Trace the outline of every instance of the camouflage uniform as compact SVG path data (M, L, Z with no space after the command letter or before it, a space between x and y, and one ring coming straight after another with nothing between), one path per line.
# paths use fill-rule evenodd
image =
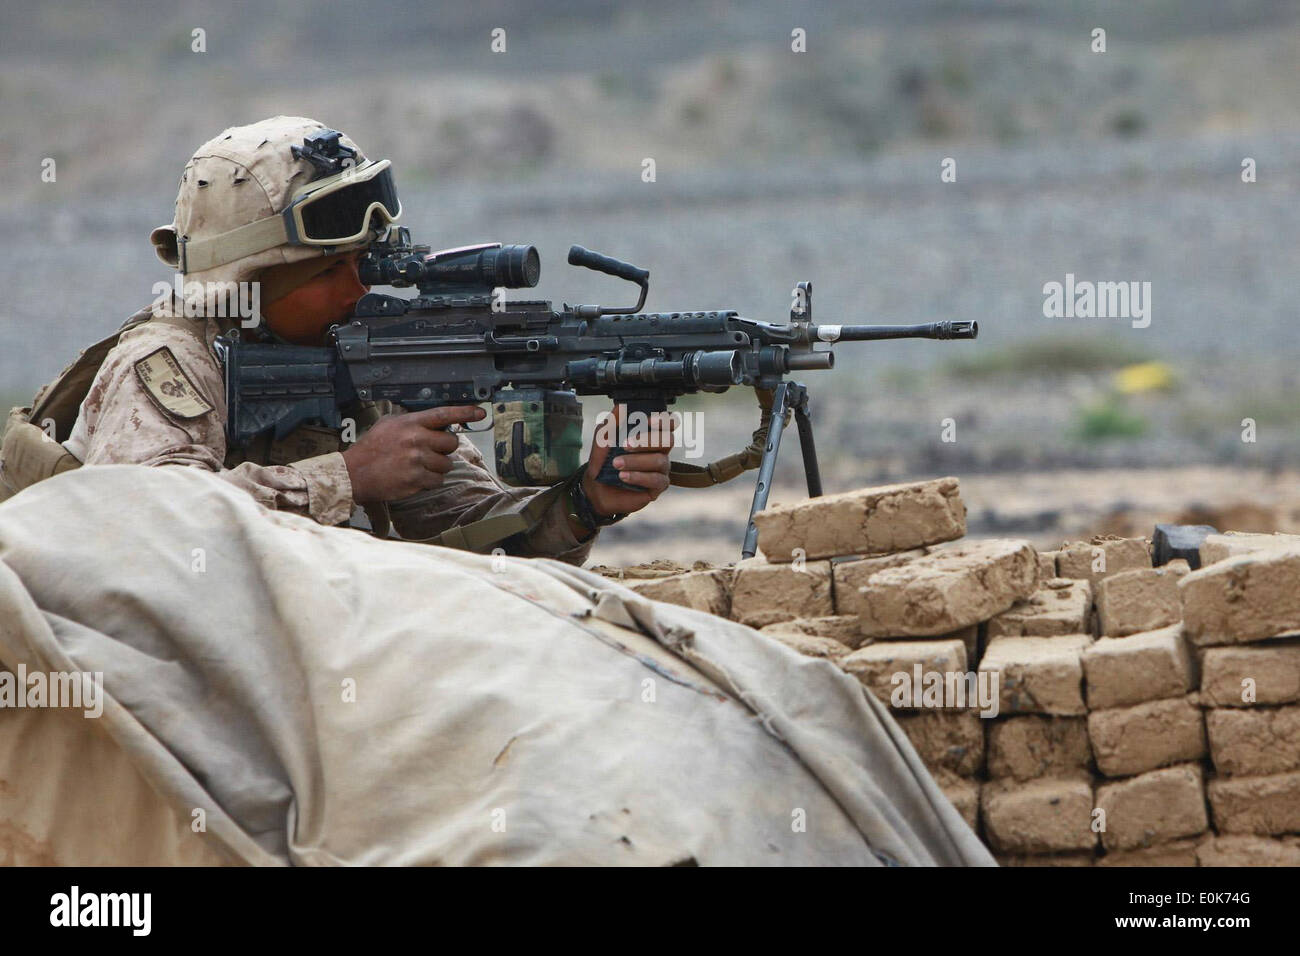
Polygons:
M305 425L279 441L264 440L244 450L227 449L225 430L227 414L223 373L212 347L215 337L238 321L224 318L166 319L139 313L133 319L149 319L123 333L97 373L64 446L82 464L182 465L203 468L250 493L265 507L302 514L328 526L348 522L355 504L338 432ZM296 117L277 117L246 127L232 128L199 149L185 169L174 224L155 230L152 239L161 259L177 264L177 240L214 234L283 210L292 183L313 175L308 162L290 158L289 143L301 143L304 133L323 129L320 123ZM506 488L485 468L481 454L463 434L442 485L388 506L394 528L405 538L426 538L485 517L517 513L545 488ZM595 538L579 543L571 528L562 495L532 530L501 543L508 552L525 556L551 556L581 565ZM186 275L186 282L249 281L271 266L314 260L349 247L312 248L281 246ZM359 434L394 407L387 403L366 403L352 410ZM187 320L203 327L181 328Z
M222 327L217 320L202 318L207 346L201 346L196 335L152 320L125 332L97 375L64 448L85 464L187 465L204 468L248 492L268 508L306 515L327 526L348 522L354 507L349 477L340 449L344 447L338 432L304 425L280 441L264 440L243 451L227 448L225 389L220 366L210 346ZM440 486L389 506L395 529L405 538L429 537L480 518L516 511L543 488L504 488L485 467L481 454L463 434L450 471ZM550 556L581 564L592 544L576 540L560 501L524 539L503 544L507 551L526 556ZM187 417L170 409L144 383L136 365L165 347L184 375L173 380L177 408L198 413ZM376 419L390 407L368 402L357 418Z

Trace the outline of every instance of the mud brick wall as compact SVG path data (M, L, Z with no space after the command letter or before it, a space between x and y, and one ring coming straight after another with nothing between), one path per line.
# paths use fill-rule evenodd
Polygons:
M866 489L771 509L758 516L762 556L724 568L659 564L627 569L598 569L651 598L689 606L745 623L800 653L827 660L854 677L887 705L944 792L1004 865L1300 866L1300 537L1284 535L1210 535L1202 547L1199 571L1180 559L1155 569L1148 539L1101 536L1044 553L1014 539L965 540L965 512L956 478ZM966 675L971 698L904 693L901 675ZM996 716L974 697L980 678L990 690L997 676Z

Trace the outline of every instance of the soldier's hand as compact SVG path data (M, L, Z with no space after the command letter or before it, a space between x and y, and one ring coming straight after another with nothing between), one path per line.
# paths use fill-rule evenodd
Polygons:
M597 427L593 450L583 477L583 489L594 510L599 515L625 514L638 511L660 496L669 486L669 454L674 446L676 419L669 411L652 414L647 427L628 436L624 452L617 456L612 465L618 469L622 481L646 489L640 492L600 483L595 480L618 435L614 428ZM616 405L613 412L615 426L622 419L626 406Z
M398 500L440 486L453 465L450 456L458 447L458 435L444 430L448 425L482 420L486 414L482 408L475 406L450 406L423 411L385 416L363 434L358 442L343 453L352 485L354 502L365 504Z

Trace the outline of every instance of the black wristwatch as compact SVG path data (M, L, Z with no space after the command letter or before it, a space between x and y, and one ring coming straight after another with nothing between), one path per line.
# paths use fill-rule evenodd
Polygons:
M581 477L585 470L571 484L567 495L568 503L568 512L570 517L592 531L612 524L623 519L626 514L617 514L606 516L597 515L594 510L583 488Z

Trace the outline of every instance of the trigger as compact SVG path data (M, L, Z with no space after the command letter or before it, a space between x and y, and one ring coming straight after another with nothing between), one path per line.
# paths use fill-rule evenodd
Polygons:
M492 407L492 403L488 403L488 414L484 421L484 426L480 428L471 428L469 423L461 423L459 427L461 430L472 433L486 432L493 429L495 420L494 411Z

